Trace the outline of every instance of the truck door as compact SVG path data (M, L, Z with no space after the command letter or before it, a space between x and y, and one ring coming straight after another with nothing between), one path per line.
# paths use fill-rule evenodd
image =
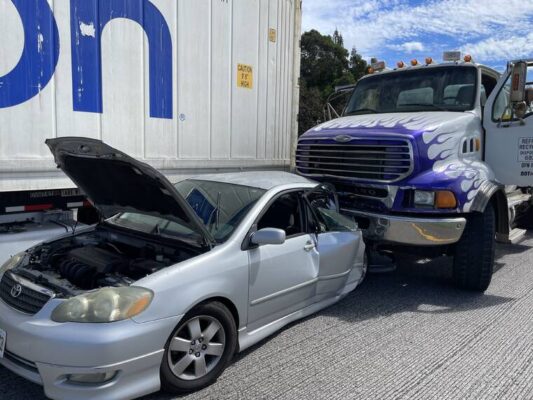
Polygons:
M485 160L495 173L497 181L505 185L533 186L533 60L522 64L524 68L521 76L517 75L517 69L510 68L503 76L488 100L484 112L484 126L486 131Z

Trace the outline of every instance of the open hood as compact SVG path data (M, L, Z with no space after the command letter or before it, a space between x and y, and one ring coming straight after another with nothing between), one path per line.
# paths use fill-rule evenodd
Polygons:
M140 213L164 218L178 223L185 226L198 234L206 245L213 245L215 241L187 202L164 176L152 167L136 160L122 152L111 147L98 140L74 137L50 139L45 142L54 156L56 163L65 173L87 196L102 215L107 218L122 212Z

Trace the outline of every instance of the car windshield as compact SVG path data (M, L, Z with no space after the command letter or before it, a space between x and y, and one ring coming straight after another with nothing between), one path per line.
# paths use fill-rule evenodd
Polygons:
M188 202L218 243L223 243L228 239L258 200L267 192L261 189L245 186L226 183L198 180L186 180L175 185L178 191Z
M423 111L465 111L474 109L476 95L477 69L470 66L452 66L421 69L417 69L379 74L362 79L356 86L345 111L345 115L356 115L378 113L416 112Z

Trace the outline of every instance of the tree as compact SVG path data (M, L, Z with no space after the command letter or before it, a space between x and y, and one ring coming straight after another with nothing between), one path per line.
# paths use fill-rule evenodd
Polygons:
M336 29L333 35L333 41L335 44L344 48L344 42L342 34L339 33L338 29Z
M301 46L302 55L301 62L301 88L299 124L299 130L301 134L316 125L318 121L324 121L324 107L329 96L333 93L336 86L355 84L365 74L366 63L354 48L350 54L344 47L344 41L341 33L336 29L333 36L323 35L314 29L302 35ZM339 110L343 108L343 104L335 105Z
M348 51L343 47L335 43L332 37L321 35L316 29L303 34L301 43L302 51L301 76L306 82L308 87L316 87L322 92L331 91L333 82L349 70L348 59Z
M357 81L366 74L367 68L368 67L367 63L357 51L355 47L353 47L350 54L349 65L350 70L356 82Z
M299 128L299 133L302 134L323 121L324 117L323 111L324 107L324 103L322 99L322 95L319 89L315 87L309 88L303 79L300 88L300 105L298 118Z

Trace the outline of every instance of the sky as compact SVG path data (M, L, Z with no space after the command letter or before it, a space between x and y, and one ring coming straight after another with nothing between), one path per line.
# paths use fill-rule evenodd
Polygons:
M303 0L303 31L315 29L324 34L332 34L336 28L342 33L347 49L354 47L367 59L374 57L386 61L388 66L395 66L398 61L402 60L407 63L414 58L422 61L429 56L440 62L443 52L447 50L459 50L466 54L471 54L476 62L488 65L499 70L504 70L508 60L528 57L533 59L533 0L334 0Z

